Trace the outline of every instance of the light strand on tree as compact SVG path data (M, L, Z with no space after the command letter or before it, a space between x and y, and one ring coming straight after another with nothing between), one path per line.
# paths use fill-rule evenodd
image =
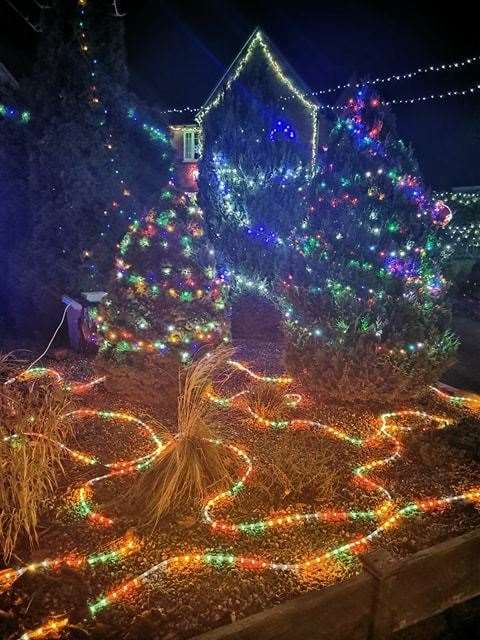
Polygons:
M15 121L24 124L29 123L31 119L31 113L27 110L19 110L11 106L1 103L0 104L0 116L6 119Z
M125 175L121 174L119 167L119 158L116 143L113 136L112 127L106 128L106 124L110 111L100 94L97 84L98 70L98 59L93 56L87 32L88 17L87 12L88 0L78 0L79 19L77 25L77 35L81 54L85 59L90 69L89 75L90 81L87 92L89 104L93 110L101 112L101 119L99 125L104 133L104 141L101 149L107 156L112 173L112 177L117 183L118 196L109 203L102 212L105 225L104 230L99 233L101 238L107 237L111 228L111 218L113 214L122 216L129 221L133 221L134 213L130 208L132 192ZM93 256L91 248L87 246L82 254L85 259L91 259ZM95 265L94 261L90 263L91 277L95 276Z
M315 163L317 154L318 132L317 112L320 105L308 99L304 92L300 91L284 71L270 50L259 29L250 42L244 54L237 62L235 68L224 86L210 102L202 106L196 117L200 125L209 111L223 100L225 94L241 74L251 57L257 49L261 51L278 80L295 96L308 111L311 118L312 132L310 140L311 150L311 157L312 167Z
M201 346L228 342L227 327L223 314L226 283L217 277L213 260L214 252L206 243L203 225L203 213L193 198L165 189L162 193L162 209L149 211L142 221L134 221L118 245L119 251L116 261L117 285L98 311L94 312L92 317L102 338L100 352L120 357L127 353L175 354L182 363L188 363ZM155 319L146 317L141 305L147 299L156 309ZM114 301L124 299L125 294L130 301L127 313L122 315L122 307ZM156 252L157 259L150 264L144 254L148 251Z
M130 107L127 111L127 117L137 123L139 123L143 131L148 135L150 139L156 142L159 142L165 145L170 145L170 139L166 131L162 129L158 126L145 121L141 121L135 107Z

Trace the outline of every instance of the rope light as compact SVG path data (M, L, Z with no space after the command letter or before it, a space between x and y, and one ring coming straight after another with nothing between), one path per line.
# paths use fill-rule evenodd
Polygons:
M278 516L272 514L261 520L234 522L214 517L213 510L222 503L232 500L245 489L253 471L253 461L241 447L218 439L209 441L215 445L226 448L239 458L244 467L239 476L228 489L207 500L203 509L203 519L215 532L229 534L260 534L272 529L315 523L322 525L334 525L354 520L375 523L369 532L330 549L321 551L295 562L285 560L273 562L266 557L237 555L230 553L208 550L165 558L134 577L114 588L88 604L90 615L95 616L105 608L120 601L149 581L155 574L209 566L217 568L234 567L238 570L287 572L296 573L321 570L328 562L364 552L378 537L416 515L439 511L458 503L467 502L480 505L480 487L473 487L461 493L439 497L420 498L400 505L395 504L389 490L377 480L369 477L372 472L399 459L404 451L400 433L414 430L398 423L398 418L415 417L433 422L440 429L451 425L451 419L413 410L382 413L378 419L378 429L375 436L363 439L352 436L330 425L324 425L312 420L269 420L252 410L248 403L249 390L245 389L223 399L214 392L209 392L209 399L224 407L234 406L247 412L259 426L274 428L322 428L331 436L358 448L375 448L389 443L393 449L389 455L374 459L352 469L353 481L368 490L378 494L382 501L372 508L330 509L304 513L289 513ZM102 462L85 453L70 449L61 443L55 443L81 464L103 466L108 472L83 483L77 495L76 510L94 524L108 526L113 520L94 511L90 503L93 484L115 476L142 470L150 464L164 446L150 426L132 414L92 409L80 409L68 413L63 417L88 418L100 418L107 421L118 420L136 425L153 440L154 448L151 453L128 461ZM62 565L78 570L86 567L121 561L125 557L137 552L141 547L140 542L127 533L126 537L108 547L87 555L72 553L0 572L0 587L7 590L20 577L26 573L59 569ZM24 632L18 640L41 638L59 632L69 624L69 617L53 617L35 630ZM230 360L229 365L249 377L255 383L259 381L284 388L293 382L291 378L258 374L241 362ZM456 396L436 387L432 387L433 391L447 401L478 409L479 397ZM285 405L300 403L302 397L297 393L284 393ZM43 376L52 376L51 370L43 369ZM35 437L39 435L32 432L24 435ZM59 374L53 377L60 383L61 378Z

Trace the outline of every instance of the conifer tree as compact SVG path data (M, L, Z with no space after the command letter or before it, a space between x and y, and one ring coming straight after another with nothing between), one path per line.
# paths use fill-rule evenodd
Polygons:
M441 272L445 254L437 232L449 222L450 212L442 203L433 201L418 176L418 168L411 152L397 137L392 115L372 88L362 87L347 103L331 133L328 147L314 183L315 200L296 242L298 252L304 259L287 283L287 295L295 311L287 323L289 342L287 361L290 369L303 372L308 369L313 389L325 398L365 400L381 396L385 399L424 391L426 385L435 380L455 350L456 341L448 330L449 313L442 300L447 284Z
M32 300L37 322L43 318L50 324L57 317L62 293L78 297L82 291L106 288L112 267L115 247L129 225L152 201L160 182L168 176L170 169L169 141L165 130L156 129L159 134L154 140L141 125L150 118L147 110L132 110L135 101L128 91L123 22L112 15L112 3L103 0L99 2L56 2L46 14L46 21L31 79L24 87L25 96L32 113L29 135L29 189L32 215L31 234L26 264L19 275L26 296Z
M276 76L261 54L257 51L251 57L239 77L230 82L219 103L202 120L203 146L199 177L200 203L205 211L210 235L216 250L224 264L244 274L261 276L271 280L289 264L288 240L292 231L305 215L308 204L308 187L311 169L311 114L294 99L284 99L289 92Z
M120 243L116 261L116 269L107 300L102 305L97 322L103 339L100 351L104 357L119 362L138 362L138 356L154 354L158 359L172 354L177 362L188 362L199 349L221 343L227 337L224 319L225 299L225 286L217 278L213 259L214 253L205 237L203 213L195 202L195 198L175 191L170 183L162 192L158 207L149 211L143 219L134 221Z
M217 279L213 250L206 239L202 212L193 198L175 191L170 183L162 192L158 206L151 210L141 219L134 221L119 244L114 277L110 285L108 298L102 303L96 321L101 338L100 351L97 360L98 374L107 376L108 389L150 408L156 414L164 410L168 394L176 394L176 379L183 364L188 364L200 353L205 354L212 348L228 340L228 326L225 315L226 288L222 280ZM158 395L158 384L166 375L172 383L164 386L162 394ZM169 400L175 404L174 395Z
M17 287L14 267L16 259L22 260L25 250L25 239L28 235L30 223L28 212L28 175L26 169L28 126L31 114L23 108L16 91L9 87L0 87L0 275L0 335L11 335L15 316L26 312L19 304Z

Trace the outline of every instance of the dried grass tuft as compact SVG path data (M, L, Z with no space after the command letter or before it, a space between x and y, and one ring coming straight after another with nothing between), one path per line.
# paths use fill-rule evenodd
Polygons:
M258 433L257 448L258 453L257 460L258 468L256 482L259 490L267 495L270 502L277 507L297 501L326 505L333 504L337 496L341 481L337 471L338 463L335 454L335 448L320 434L314 431L290 430L277 431L269 429Z
M10 354L0 356L0 543L4 560L8 561L20 536L24 536L32 546L37 540L37 528L40 509L45 499L53 493L56 485L56 477L61 468L61 450L51 442L49 438L63 442L68 427L62 417L67 408L68 402L65 394L57 385L46 379L28 383L17 383L5 385L4 382L21 371L20 363ZM41 434L44 438L25 435L33 432ZM8 438L17 433L18 437Z
M182 511L204 500L207 493L230 478L228 467L229 456L224 449L211 441L222 435L222 417L226 414L208 399L207 391L211 388L212 382L229 376L227 361L233 356L233 349L220 347L189 366L184 373L180 375L177 414L177 432L173 433L163 428L160 434L166 445L151 467L139 475L128 496L130 502L141 507L144 511L148 522L155 527L164 515L173 511Z
M257 428L262 426L252 415L248 410L249 409L255 414L269 420L284 420L291 417L291 410L287 404L285 399L286 391L284 387L266 382L255 382L249 390L248 395L245 395L243 401L244 405L247 409L244 420L248 424L254 423Z

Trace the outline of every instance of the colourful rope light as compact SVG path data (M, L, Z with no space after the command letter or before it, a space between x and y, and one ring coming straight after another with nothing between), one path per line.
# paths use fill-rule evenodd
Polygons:
M242 570L258 570L287 571L296 573L320 569L333 559L339 560L346 554L356 554L364 552L371 542L403 521L421 513L438 511L460 502L480 503L480 487L474 487L462 493L438 498L421 498L398 507L394 504L389 491L378 482L366 477L375 469L380 468L400 458L403 446L396 432L412 430L392 421L396 418L413 417L434 421L440 429L452 423L448 418L430 415L421 411L406 410L380 414L377 437L365 440L351 436L333 427L311 420L301 419L266 421L266 425L276 429L280 423L292 428L310 427L319 428L351 445L364 448L384 441L393 445L393 453L386 457L373 460L353 469L354 480L387 498L373 509L326 510L308 513L290 513L270 516L262 520L235 523L212 516L213 509L234 498L244 489L253 471L253 463L248 454L236 445L218 439L209 441L230 451L242 461L244 469L230 488L209 499L203 507L203 520L215 531L225 533L259 534L281 526L292 526L315 522L324 525L354 521L377 522L375 528L368 533L328 550L322 551L298 562L276 562L260 557L239 556L222 552L200 552L166 558L90 603L89 608L92 617L108 606L118 602L148 581L153 575L170 570L180 571L184 568L198 568L212 566L217 568L232 567ZM131 460L106 463L94 461L108 469L108 473L91 479L79 487L79 506L94 523L110 524L112 520L92 510L89 501L93 485L104 479L142 469L151 463L164 446L148 424L128 413L81 409L68 413L64 417L87 418L95 417L107 420L122 420L137 425L147 432L154 444L153 452ZM116 561L138 549L138 542L128 538L125 543L87 556L68 555L0 573L0 586L7 588L24 573L41 569L54 569L65 564L78 569L83 566ZM207 396L214 402L225 407L238 406L259 422L262 417L237 399L248 397L248 390L244 390L224 399L212 391ZM290 384L293 380L284 376L268 376L256 374L245 365L236 361L230 361L230 365L256 381L267 382L281 386ZM62 621L50 621L37 629L23 634L22 639L42 637L59 630L69 622L65 617ZM90 465L94 459L90 456L65 448L74 459ZM301 401L300 394L286 394L285 403Z
M136 417L128 413L122 412L105 411L90 409L80 409L65 414L65 418L70 417L82 419L96 417L105 420L119 420L134 424L147 432L155 447L151 453L136 458L108 463L100 462L105 468L110 469L108 473L95 477L89 480L79 488L77 496L79 513L93 522L103 526L109 526L113 523L112 519L97 512L92 508L89 499L92 494L92 486L111 477L140 471L149 466L160 453L165 446L148 424Z
M8 442L17 440L21 435L45 440L50 442L64 451L69 455L84 464L88 464L93 465L98 463L97 459L81 452L71 449L62 443L51 438L39 432L29 431L10 435L3 438L3 441Z
M217 520L212 517L210 512L218 504L234 496L243 489L244 485L252 470L252 464L245 452L236 451L247 463L247 469L243 477L228 490L219 494L208 501L203 511L204 519L212 528L225 532L241 532L258 534L263 532L267 529L284 525L301 524L314 521L329 522L344 522L349 520L370 519L374 520L391 507L392 498L387 489L378 483L366 477L372 470L390 463L401 457L402 445L400 440L391 433L391 429L399 429L398 425L389 426L389 419L397 417L413 416L431 420L439 424L441 429L452 422L444 417L433 416L421 411L407 410L393 413L386 413L381 415L378 435L391 441L395 447L393 453L387 457L375 460L367 464L357 467L353 471L355 481L360 482L365 488L378 491L386 497L387 501L377 510L361 511L353 509L348 511L336 511L332 510L310 513L298 513L252 522L246 522L238 524ZM259 424L276 429L294 427L298 425L304 425L310 427L323 428L326 432L335 437L355 446L361 447L365 446L365 441L351 436L335 428L315 421L302 419L284 420L270 420L263 417L253 410L247 405L245 409ZM210 395L211 400L222 406L231 406L231 400L237 398L239 394L225 399ZM410 430L406 426L402 430Z
M52 634L57 634L68 625L69 621L68 618L63 618L61 619L55 619L47 622L43 625L34 630L23 633L18 640L32 640L38 638L42 638Z
M469 405L473 409L480 405L480 397L472 394L468 396L453 395L442 390L436 386L431 385L430 389L443 399L448 401L454 404L462 404ZM453 392L457 391L453 388L449 388Z
M129 534L120 545L116 545L104 552L87 555L83 555L72 553L52 559L46 559L37 563L31 563L25 566L15 569L11 567L0 572L0 592L11 587L14 582L23 575L27 573L50 570L54 571L62 567L66 567L79 569L88 565L92 566L120 561L124 558L138 551L140 547L139 541Z
M381 524L368 534L330 550L297 563L280 563L262 559L222 553L192 554L171 557L151 567L146 571L108 593L89 605L90 613L95 616L99 611L123 598L134 589L139 587L153 575L169 568L174 568L178 570L185 567L192 568L196 566L210 565L220 568L227 566L247 570L263 570L301 572L321 568L328 560L338 558L347 553L356 554L364 552L371 541L390 529L403 519L407 519L418 513L438 510L460 501L469 501L476 502L480 501L480 490L476 489L462 494L436 499L424 500L408 504L389 517Z
M232 360L228 360L228 364L242 372L247 374L250 377L258 381L275 384L283 384L287 385L293 383L293 378L286 376L269 376L261 375L257 374L251 370L245 365L240 362Z
M65 390L74 394L78 395L90 390L95 386L105 381L105 376L96 378L90 381L82 382L65 382L62 374L53 368L39 367L35 367L24 371L14 378L11 379L11 381L27 382L44 377L51 377L57 383L62 385Z

